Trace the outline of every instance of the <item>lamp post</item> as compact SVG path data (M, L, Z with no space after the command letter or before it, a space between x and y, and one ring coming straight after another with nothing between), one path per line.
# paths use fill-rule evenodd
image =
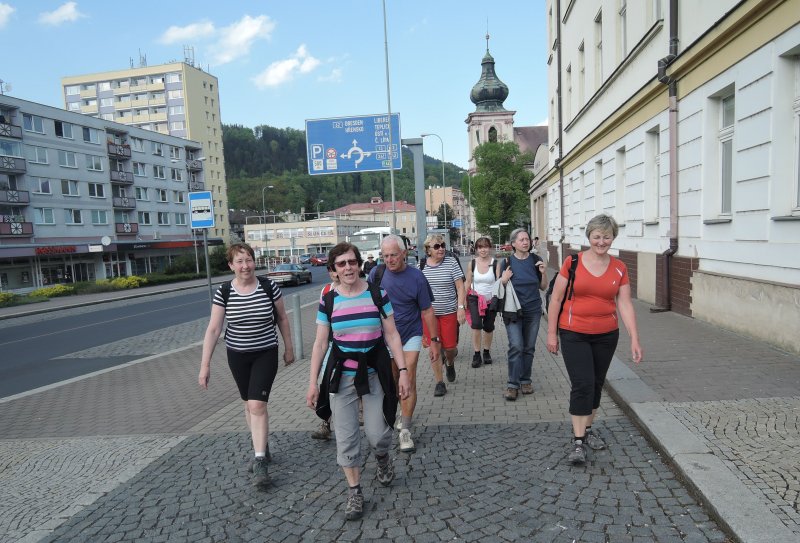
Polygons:
M262 187L262 210L263 216L262 231L264 243L265 266L268 272L269 269L268 246L266 223L265 191L267 189L271 189L275 187L272 185L269 185Z
M498 247L499 249L500 242L500 238L499 225L495 224L496 225L490 225L489 228L492 229L497 229L498 231Z
M446 237L446 241L449 241L449 232L447 220L446 192L445 177L445 169L443 140L438 134L432 133L424 133L420 135L422 138L430 136L434 136L440 140L441 148L442 176L443 203L444 207L444 228L447 230L448 234Z
M317 219L319 222L320 218L320 204L324 202L324 201L325 200L321 199L316 203L317 213Z
M317 213L317 218L318 222L317 226L318 238L318 243L317 252L321 252L321 227L319 223L320 217L320 204L324 202L324 201L325 200L321 199L316 203Z

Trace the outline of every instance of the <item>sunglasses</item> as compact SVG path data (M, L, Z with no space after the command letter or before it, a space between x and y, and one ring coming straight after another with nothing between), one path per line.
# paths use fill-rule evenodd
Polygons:
M446 245L442 243L439 243L429 246L429 248L436 250L444 248L446 248Z
M357 259L349 259L345 260L337 261L336 260L335 265L337 268L343 268L347 265L354 267L358 266L358 263Z

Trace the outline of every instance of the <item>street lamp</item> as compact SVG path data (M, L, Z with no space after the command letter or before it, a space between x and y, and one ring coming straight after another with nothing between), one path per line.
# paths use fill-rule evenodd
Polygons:
M321 199L316 203L317 213L317 219L319 222L320 218L320 204L324 202L324 201L325 200Z
M442 176L442 180L444 215L444 228L448 230L448 234L446 237L446 242L449 237L449 232L447 220L446 192L445 179L445 169L444 152L443 141L441 137L437 134L433 133L424 133L420 135L422 138L430 136L435 136L440 140L441 148Z
M324 201L325 200L321 199L316 203L317 213L317 218L318 222L317 226L318 240L317 252L321 252L321 227L319 223L320 217L320 204L324 202Z
M262 188L262 210L263 216L262 231L264 243L265 267L269 271L268 246L266 223L266 218L265 195L265 190L274 188L274 185L268 185L263 187Z
M492 229L498 229L498 247L499 249L500 240L499 225L495 224L496 225L490 225L489 228Z

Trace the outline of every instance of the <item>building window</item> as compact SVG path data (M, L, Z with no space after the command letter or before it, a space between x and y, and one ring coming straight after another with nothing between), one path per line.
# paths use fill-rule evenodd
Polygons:
M85 84L81 86L81 90L83 91L96 92L96 85L94 84Z
M143 211L139 211L138 214L138 222L139 224L148 226L152 224L151 221L150 212Z
M65 223L68 225L79 225L83 224L82 215L80 209L65 209Z
M102 157L98 156L90 155L86 155L86 161L87 169L93 171L103 171Z
M101 114L100 117L103 120L110 121L114 121L114 114L110 113L104 113L106 114Z
M108 224L107 215L107 211L103 210L91 210L91 216L92 224L97 225L101 225Z
M96 198L105 198L104 185L99 183L89 183L88 186L89 196Z
M29 114L23 114L23 126L26 131L36 132L39 133L44 134L43 121L41 117Z
M603 80L603 63L602 44L603 38L602 11L599 11L595 19L594 29L595 49L595 88L598 89L602 86Z
M182 226L186 226L187 224L187 215L184 213L175 213L175 225Z
M101 98L100 101L100 106L103 107L113 107L113 103L114 99L109 97L107 98Z
M578 104L581 108L585 102L585 58L584 43L581 42L578 49Z
M107 81L108 82L99 82L98 87L99 91L110 91L111 89L111 83Z
M735 110L735 96L732 94L721 99L720 124L720 129L718 134L719 144L720 169L719 173L720 177L720 212L723 214L730 214L732 209L733 175L732 176L733 154L733 146Z
M491 142L495 142L495 144L498 140L497 131L495 127L490 127L488 141Z
M626 201L625 197L626 185L626 149L623 147L616 151L615 172L615 218L619 224L624 224L626 220Z
M70 85L72 86L66 86L65 89L65 94L68 96L78 95L80 91L79 86L75 85Z
M657 125L645 134L645 174L644 197L644 215L643 219L647 222L658 221L660 214L659 208L660 194L660 178L661 174L660 163L660 130Z
M83 138L84 142L98 144L100 143L100 131L93 128L83 127Z
M5 156L22 158L22 147L20 141L7 140L0 138L0 156Z
M55 121L55 133L57 137L69 139L73 139L73 133L71 124L60 121Z
M184 121L175 121L171 123L170 124L170 129L173 130L178 131L183 130L185 129L185 125Z
M54 217L54 212L52 208L35 208L36 224L55 224Z
M172 115L180 115L184 114L184 107L183 105L179 105L177 106L170 106L169 109L169 114Z
M181 82L181 74L179 73L170 73L166 75L166 82L169 83L177 83Z
M61 189L62 195L75 197L80 196L79 191L78 182L74 180L69 180L61 179Z
M153 165L153 177L157 178L158 179L166 179L164 166L157 165Z
M160 156L164 156L163 147L164 146L160 143L156 142L151 142L151 146L153 154L156 155Z
M133 164L133 170L134 176L143 177L145 177L146 175L145 163L135 162Z
M76 154L73 152L59 150L58 153L59 165L63 167L73 168L77 168Z
M183 170L174 168L171 168L171 178L173 181L177 181L179 182L183 181Z
M619 8L618 12L619 18L619 26L617 34L619 42L618 43L618 48L620 53L620 57L619 61L622 62L627 55L627 4L626 0L619 0Z
M144 140L140 138L133 137L131 140L132 149L135 151L140 152L144 152Z
M158 212L157 217L158 215L158 225L162 226L166 226L170 225L169 217L169 213L167 212Z
M184 197L184 193L180 191L173 191L173 201L176 203L182 204L185 202Z
M41 177L32 177L33 192L39 194L52 194L51 189L50 179Z
M30 163L44 164L48 163L47 149L42 147L34 146L30 146L27 148L28 154L27 161Z
M169 146L170 156L171 159L180 159L180 148L178 147L173 146Z
M162 203L164 203L168 202L168 199L167 190L163 189L156 189L157 196L157 200Z
M566 97L564 105L565 107L565 118L568 122L572 117L572 113L571 109L572 105L572 69L571 64L566 67Z
M79 112L80 110L80 102L69 102L68 105L68 110L72 112Z
M174 89L176 90L169 90L167 94L168 99L172 100L177 99L183 99L182 90L178 89Z
M139 187L135 187L135 199L138 200L143 201L147 201L148 199L148 190L147 188Z
M603 185L604 181L603 176L603 163L602 159L595 162L594 173L594 197L595 203L594 207L596 215L602 213L604 209L603 194Z

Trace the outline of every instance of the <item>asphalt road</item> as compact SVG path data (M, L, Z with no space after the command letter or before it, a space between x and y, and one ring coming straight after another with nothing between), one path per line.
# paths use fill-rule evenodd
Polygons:
M200 340L208 317L208 290L204 286L189 290L81 308L67 309L34 317L25 317L3 321L0 333L0 398L16 394L121 364L148 354L155 354ZM312 301L329 277L324 267L311 267L314 281L310 284L282 288L288 304L289 297L294 294L300 295L302 304ZM148 337L148 333L153 339L148 342L152 351L144 353L139 348L126 353L125 340L137 337ZM101 346L116 344L119 348L102 350ZM163 338L157 334L163 331L171 337Z

